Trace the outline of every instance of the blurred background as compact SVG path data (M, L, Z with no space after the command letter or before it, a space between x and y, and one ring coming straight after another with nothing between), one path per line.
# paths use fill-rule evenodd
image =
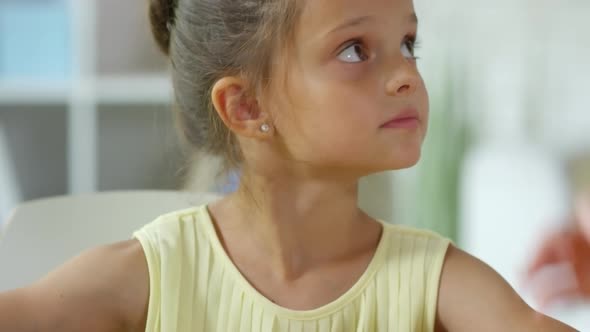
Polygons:
M545 231L566 222L574 193L590 186L590 40L590 1L513 0L509 1L453 0L443 1L415 0L420 22L419 65L431 96L431 123L421 162L411 169L374 175L362 180L360 204L374 215L385 220L435 230L453 239L457 244L495 267L526 299L527 295L520 282L526 259ZM102 191L152 189L229 190L209 180L219 164L187 157L176 136L170 105L172 94L165 61L151 40L145 0L0 0L0 226L17 204L44 197ZM548 312L582 330L590 330L590 306L580 303Z

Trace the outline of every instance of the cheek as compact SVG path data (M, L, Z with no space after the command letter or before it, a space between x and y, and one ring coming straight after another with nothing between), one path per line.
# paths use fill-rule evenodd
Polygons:
M426 133L427 129L428 129L430 105L429 95L423 81L422 80L422 84L418 92L418 95L419 101L418 101L420 109L422 110L424 118L424 132Z
M312 136L338 134L349 133L356 128L360 128L366 125L372 125L376 118L370 112L376 106L371 104L371 99L360 93L361 83L353 85L348 82L344 85L341 81L316 75L303 75L297 73L290 76L289 85L290 94L293 104L288 108L292 109L292 123L303 132Z
M420 97L419 97L422 101L426 111L428 111L429 107L429 95L427 87L426 89L425 83L421 77L420 82L419 91Z
M377 118L376 105L362 94L359 94L358 89L354 90L347 87L342 87L335 84L317 85L311 86L308 94L307 105L308 108L301 112L302 120L309 128L313 128L314 132L308 133L315 137L322 136L324 141L336 144L354 144L370 133L374 133L378 122Z
M369 86L371 82L366 82L369 80L342 80L332 76L328 78L316 78L311 80L306 83L306 95L308 104L316 117L326 124L332 123L332 125L357 127L360 128L373 123L377 119L379 107L375 96L371 97L371 93L376 90L374 86Z
M384 99L374 91L381 91L375 85L375 80L358 80L353 84L323 77L310 77L295 75L289 76L289 98L280 99L281 121L279 129L289 154L299 160L304 160L318 164L347 163L357 163L363 160L374 160L375 156L382 156L382 160L398 159L404 156L411 158L419 153L421 143L427 129L428 115L428 96L422 80L412 99L421 112L424 118L423 128L417 136L411 137L400 135L383 134L378 128L383 120L383 105L378 103Z
M352 105L349 99L339 97L329 93L332 91L321 91L317 89L310 93L306 94L304 99L297 103L297 107L290 109L288 123L283 123L283 139L290 154L297 159L319 164L329 164L335 162L344 162L348 159L359 155L375 138L375 129L371 117L367 116L367 109L361 109L360 103Z

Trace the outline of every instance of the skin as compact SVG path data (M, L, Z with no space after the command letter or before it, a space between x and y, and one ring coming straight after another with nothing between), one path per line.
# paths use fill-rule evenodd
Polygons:
M544 307L559 301L581 299L590 299L590 193L585 193L578 196L572 216L573 221L569 227L552 231L546 238L541 241L539 247L533 254L526 273L526 280L528 284L537 281L538 285L533 290L536 300ZM555 266L566 266L566 269L557 269L555 273L546 278L542 278L542 271ZM572 282L564 282L568 280Z
M214 85L211 97L216 110L227 126L236 134L244 155L243 177L239 191L208 207L220 239L235 265L259 292L279 305L298 310L312 309L333 301L349 289L365 270L379 242L382 226L357 207L359 177L375 172L410 167L419 160L428 120L428 97L411 51L411 39L417 28L412 1L408 0L324 0L305 3L285 67L278 67L273 74L276 84L263 93L252 96L246 88L250 85L240 77L224 77ZM0 295L0 330L23 331L78 331L81 323L78 317L92 311L95 315L84 331L140 331L144 329L149 286L147 267L141 249L135 240L87 252L37 284L25 289ZM513 290L488 266L455 248L449 248L443 269L438 308L437 331L574 331L570 328L537 313L523 303ZM418 114L417 125L411 128L383 128L382 124L412 107ZM260 131L262 124L271 125L268 132ZM99 281L93 276L103 274Z

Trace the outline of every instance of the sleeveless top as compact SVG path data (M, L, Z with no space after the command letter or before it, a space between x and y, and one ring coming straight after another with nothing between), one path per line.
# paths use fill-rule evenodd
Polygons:
M146 332L275 332L279 331L296 332L379 332L386 331L409 332L429 332L434 331L440 275L446 252L450 241L430 232L384 223L380 242L366 270L352 288L335 300L319 308L302 311L285 308L274 303L257 291L238 270L225 251L218 237L206 205L178 211L161 216L132 235L142 244L149 270L150 292L146 328Z

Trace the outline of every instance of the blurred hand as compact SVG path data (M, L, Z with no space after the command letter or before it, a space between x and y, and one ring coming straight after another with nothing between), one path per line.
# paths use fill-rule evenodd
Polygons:
M579 298L590 299L590 195L583 195L577 200L574 213L574 225L551 233L541 244L529 265L527 271L527 280L539 279L533 288L534 296L541 306L545 306L554 302ZM544 271L558 266L562 269L554 269L551 275L547 274L544 278L537 278Z

